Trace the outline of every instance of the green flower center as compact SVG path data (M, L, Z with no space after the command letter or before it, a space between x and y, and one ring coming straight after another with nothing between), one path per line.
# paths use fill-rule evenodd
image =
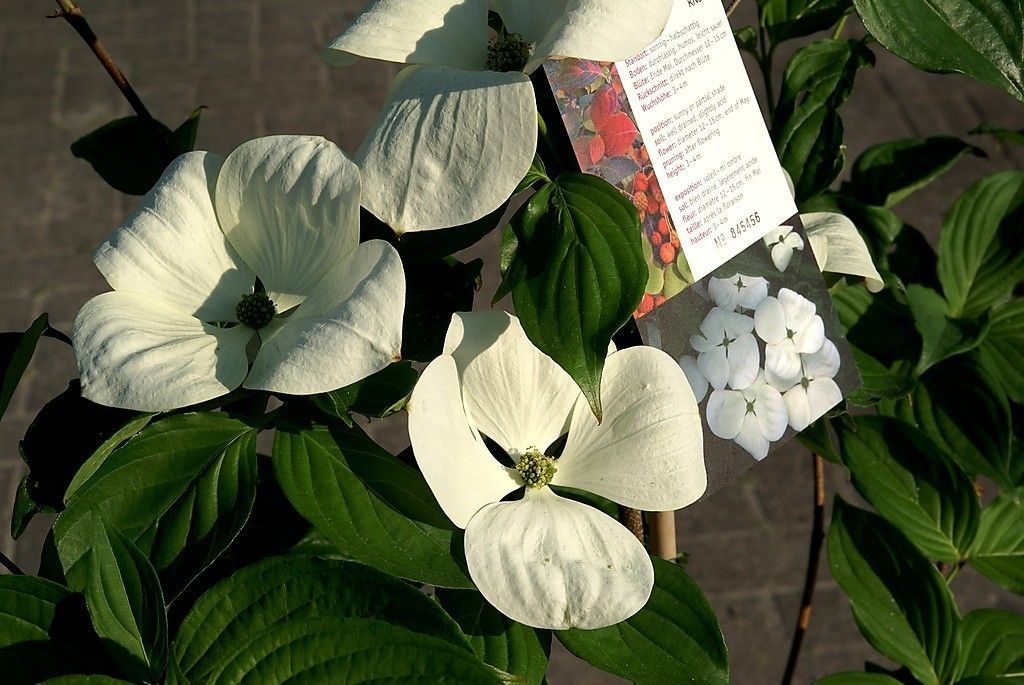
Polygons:
M555 459L544 454L535 448L530 448L519 460L515 468L522 478L526 486L532 488L540 488L549 484L557 470Z
M236 315L239 323L253 329L260 329L269 324L277 312L276 308L272 300L264 292L259 292L243 295L236 308Z
M503 35L499 35L492 39L488 47L486 68L491 71L504 72L520 72L524 70L534 51L535 44L526 40L522 35L515 33L510 33Z

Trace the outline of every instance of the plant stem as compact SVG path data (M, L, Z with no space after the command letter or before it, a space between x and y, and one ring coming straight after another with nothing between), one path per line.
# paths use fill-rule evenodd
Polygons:
M849 17L849 14L845 14L837 24L831 36L833 40L838 40L841 36L843 30Z
M173 148L166 135L146 107L123 73L99 39L86 19L80 7L72 0L56 0L59 9L51 18L63 18L79 35L91 50L137 115L152 131L170 156L176 156Z
M678 550L676 540L675 512L649 512L647 517L650 533L651 550L656 556L668 560L675 560L678 556Z
M810 622L818 569L825 537L824 528L824 514L826 494L825 487L824 462L821 457L815 454L813 460L814 500L813 518L808 557L800 609L783 678L782 685L790 685L794 676L803 642Z
M731 0L731 3L727 6L726 11L726 15L727 17L732 15L742 2L742 0Z
M644 528L642 512L640 510L620 506L620 518L624 526L643 544L644 542Z
M25 575L24 571L22 570L8 557L4 553L0 552L0 564L8 570L12 575Z

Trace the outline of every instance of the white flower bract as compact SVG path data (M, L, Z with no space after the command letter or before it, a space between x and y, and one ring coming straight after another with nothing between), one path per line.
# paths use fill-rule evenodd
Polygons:
M528 626L551 629L596 628L619 623L645 605L653 586L653 566L642 544L616 521L590 506L561 497L545 485L526 487L521 500L501 501L509 494L525 486L517 470L496 460L483 442L486 435L516 461L528 453L536 457L565 435L564 451L557 457L550 485L571 487L598 494L625 506L652 511L675 510L696 501L707 487L702 431L697 404L681 369L666 353L647 347L630 348L609 354L603 375L604 419L598 424L578 387L558 365L531 344L517 319L501 311L481 311L453 316L442 355L426 366L409 402L409 432L416 461L443 510L456 525L465 529L465 552L470 575L485 598L502 613Z
M497 209L513 192L532 164L537 143L537 107L528 75L546 59L572 57L612 62L638 53L659 36L668 22L673 0L645 0L642 8L616 0L496 0L489 4L501 15L507 30L533 45L532 54L523 68L509 72L488 70L488 0L373 0L328 46L323 57L329 64L348 65L363 57L407 64L393 84L389 97L357 155L364 181L364 206L399 233L443 228L469 223Z
M710 278L708 290L713 302L719 308L727 312L734 312L739 308L753 311L768 295L768 281L762 277L736 274L729 278Z
M784 383L795 383L800 380L801 366L800 354L810 354L820 350L825 340L824 323L821 317L816 314L816 305L805 297L788 288L782 288L777 297L768 297L758 307L754 315L755 330L760 338L765 341L765 370Z
M782 395L766 381L762 372L750 386L742 390L717 390L712 393L707 404L707 414L708 426L715 435L721 438L733 440L759 461L767 456L771 443L780 439L787 429L787 407Z
M691 337L690 344L698 352L697 365L700 372L715 390L728 386L735 389L745 388L756 378L760 364L760 351L753 335L754 319L746 315L725 311L715 306L700 325L700 333Z
M94 263L114 290L87 301L76 318L72 337L80 369L83 396L100 404L145 411L169 410L213 399L241 386L289 394L314 394L349 385L387 366L400 355L406 279L396 250L381 240L359 244L359 172L337 147L320 137L274 136L245 142L226 158L207 152L190 152L174 160L138 208L95 252ZM239 323L235 312L242 298L253 293L259 279L277 314L259 330ZM253 344L259 347L249 367Z
M764 237L764 243L769 248L773 263L780 272L785 272L789 266L796 250L802 251L805 245L802 237L792 228L788 226L779 226Z

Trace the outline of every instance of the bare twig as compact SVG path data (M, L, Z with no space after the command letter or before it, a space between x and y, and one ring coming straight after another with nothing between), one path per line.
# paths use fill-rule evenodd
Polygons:
M22 570L8 557L4 553L0 552L0 564L8 570L12 575L25 575L24 571Z
M821 457L815 454L813 458L814 492L814 505L812 526L802 599L796 627L781 685L790 685L794 676L803 642L810 622L818 569L825 535L824 531L825 487L824 462Z
M644 542L644 530L643 517L640 510L624 507L620 507L620 517L623 524L643 545Z
M647 514L647 522L649 526L651 550L656 556L668 560L675 560L678 556L676 537L675 512L652 512Z
M125 76L101 42L86 19L80 7L72 0L57 0L58 9L50 18L63 18L79 35L95 55L131 107L142 121L149 127L170 155L175 156L174 150L166 135L146 107Z
M731 16L739 6L743 0L731 0L730 4L726 7L726 17Z

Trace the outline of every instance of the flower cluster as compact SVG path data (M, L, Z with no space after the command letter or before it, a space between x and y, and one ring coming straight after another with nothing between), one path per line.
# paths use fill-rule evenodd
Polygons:
M729 278L710 278L709 293L714 305L701 324L699 333L691 337L690 344L697 356L685 356L678 360L700 402L709 394L706 410L708 426L717 437L734 441L759 461L767 456L771 443L781 439L788 428L802 430L842 400L842 394L834 379L841 367L837 347L825 337L824 322L817 313L815 304L793 290L782 288L776 296L769 296L769 282L761 277L736 274Z

